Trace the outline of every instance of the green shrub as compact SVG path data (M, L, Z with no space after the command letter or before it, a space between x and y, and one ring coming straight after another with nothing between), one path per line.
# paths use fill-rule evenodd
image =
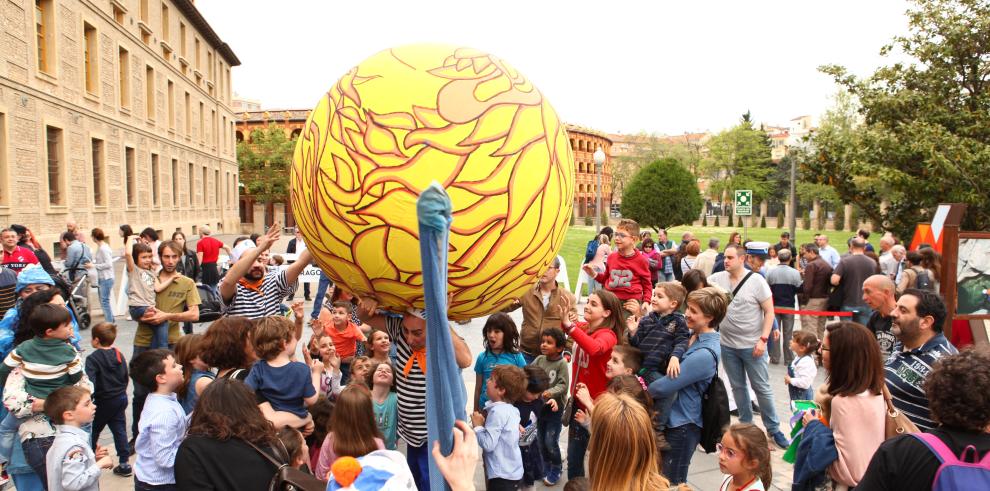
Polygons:
M833 220L833 226L834 230L839 231L844 230L844 205L840 204L836 208Z
M593 226L594 222L593 217L589 216L584 216L584 225L587 226Z
M705 215L703 215L702 225L703 227L707 227L708 226L707 219L707 214Z
M764 215L765 216L761 216L760 225L761 228L766 228L766 216Z
M736 227L739 228L744 228L742 216L738 216L738 214L736 218L737 218Z
M805 210L802 214L802 229L805 230L810 230L811 228L811 224L810 211Z
M714 223L714 227L719 227L720 225L719 220L719 215L716 215L715 218Z

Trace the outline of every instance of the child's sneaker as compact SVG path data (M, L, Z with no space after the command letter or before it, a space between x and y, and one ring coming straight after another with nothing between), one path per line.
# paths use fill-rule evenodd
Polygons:
M552 486L556 485L559 481L561 472L561 469L551 466L542 482L547 486Z
M118 476L125 477L129 477L133 475L132 467L127 463L122 463L115 467L112 472Z

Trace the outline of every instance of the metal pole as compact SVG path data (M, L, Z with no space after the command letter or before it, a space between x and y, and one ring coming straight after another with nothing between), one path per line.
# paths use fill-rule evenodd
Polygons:
M596 177L597 181L596 212L595 220L596 226L596 231L601 230L603 224L601 224L602 206L602 175L603 163L596 162Z
M791 212L788 218L789 224L789 231L791 240L796 240L796 217L797 209L796 186L796 159L791 155L789 199Z

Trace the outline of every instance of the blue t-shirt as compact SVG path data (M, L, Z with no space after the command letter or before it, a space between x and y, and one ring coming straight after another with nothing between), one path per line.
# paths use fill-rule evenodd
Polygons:
M384 402L380 405L377 401L373 401L375 419L378 427L382 434L386 449L395 451L397 442L397 393L394 391L390 391Z
M248 376L245 380L245 384L263 396L272 406L275 411L291 412L303 419L308 415L303 399L312 396L316 393L312 380L310 369L302 362L291 362L281 367L273 367L262 359L253 365Z
M500 365L514 365L522 368L526 366L526 362L521 353L510 354L505 352L498 354L486 350L478 355L474 369L476 373L481 376L481 386L479 407L484 407L487 400L485 385L495 366Z
M205 377L211 379L215 379L215 375L211 372L196 369L192 369L193 371L188 384L185 397L180 402L186 414L190 414L194 409L198 400L199 395L196 390L196 384L199 379Z

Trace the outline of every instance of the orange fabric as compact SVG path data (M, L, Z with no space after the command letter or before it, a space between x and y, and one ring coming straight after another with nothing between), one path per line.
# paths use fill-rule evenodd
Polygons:
M331 472L336 482L342 487L347 487L354 483L363 470L361 465L357 459L347 456L338 458L331 466Z
M425 347L417 350L413 351L406 363L403 370L404 375L408 377L413 365L414 361L419 364L420 368L425 376L427 370L426 363L426 352Z
M261 288L264 278L263 277L255 281L251 281L243 277L237 281L240 285L251 290L261 293Z
M338 356L343 360L355 356L357 349L357 341L365 341L365 336L355 324L349 321L343 330L338 330L332 322L325 322L323 330L324 334L330 337L335 347Z

